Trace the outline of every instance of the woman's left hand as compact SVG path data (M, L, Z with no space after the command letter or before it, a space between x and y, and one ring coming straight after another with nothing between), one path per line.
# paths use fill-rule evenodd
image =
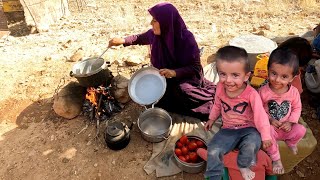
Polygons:
M166 69L160 69L159 72L161 76L166 76L164 77L169 78L176 77L176 72L174 70Z

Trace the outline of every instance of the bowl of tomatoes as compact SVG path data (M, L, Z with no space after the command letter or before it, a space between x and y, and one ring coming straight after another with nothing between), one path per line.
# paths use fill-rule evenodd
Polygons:
M197 152L196 152L198 148L202 148L207 149L207 146L205 141L199 137L195 136L191 136L183 135L180 139L176 141L173 151L173 155L177 165L180 169L188 173L197 173L202 172L206 165L206 163L203 159L198 156Z

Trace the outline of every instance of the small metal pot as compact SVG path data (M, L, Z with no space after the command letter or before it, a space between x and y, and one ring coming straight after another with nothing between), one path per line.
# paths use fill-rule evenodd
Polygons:
M202 161L198 163L189 163L181 161L176 155L175 152L175 145L173 148L173 153L174 159L178 167L183 171L189 173L197 173L201 172L205 169L206 165L206 161ZM196 139L201 141L207 146L206 142L202 139L196 136L187 136L189 140L189 138ZM179 141L178 139L177 143Z
M112 78L111 72L109 71L107 67L108 67L107 63L101 58L98 59L94 57L93 58L89 58L81 61L77 63L74 65L70 74L71 77L75 77L79 82L80 85L84 87L95 87L104 84L110 84L110 81Z
M142 113L140 115L137 122L139 130L140 130L142 136L146 141L155 143L160 142L166 139L170 135L170 131L172 127L172 119L170 115L164 110L160 108L151 108L149 109L148 109Z
M118 150L122 149L126 147L130 141L130 131L132 127L132 122L130 126L128 126L121 122L113 122L109 124L108 125L105 131L105 140L108 147L113 150Z

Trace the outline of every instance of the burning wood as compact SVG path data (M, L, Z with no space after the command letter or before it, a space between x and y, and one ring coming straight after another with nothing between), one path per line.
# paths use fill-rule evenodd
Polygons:
M97 95L95 91L95 88L91 87L87 88L87 90L86 99L90 101L90 103L91 103L96 106L97 106Z
M96 88L95 87L91 87L87 88L87 89L86 99L83 105L83 111L85 115L89 116L90 120L97 119L101 120L105 120L110 117L114 113L118 112L122 109L118 103L111 94L110 91L111 87L110 86L106 87L102 86L100 86Z

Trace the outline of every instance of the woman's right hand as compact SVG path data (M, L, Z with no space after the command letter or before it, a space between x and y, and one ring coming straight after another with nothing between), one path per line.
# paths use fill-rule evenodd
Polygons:
M117 46L121 45L125 43L125 39L121 38L112 38L109 42L108 48L109 47L113 46Z

